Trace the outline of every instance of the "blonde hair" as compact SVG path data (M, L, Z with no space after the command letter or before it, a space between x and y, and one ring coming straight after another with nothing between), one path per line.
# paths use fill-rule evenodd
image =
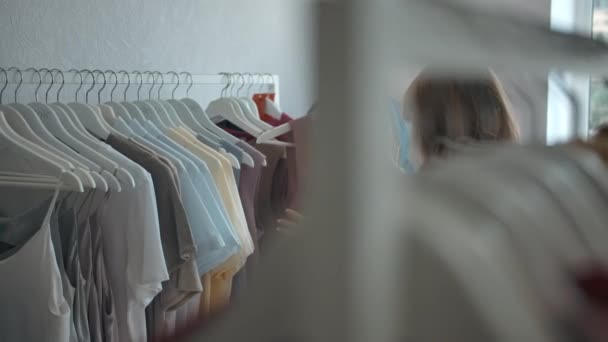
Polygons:
M412 122L412 129L413 145L418 148L421 157L424 161L431 157L441 157L447 153L447 147L444 141L460 141L464 140L483 141L517 141L519 136L518 131L514 122L503 90L495 74L488 70L473 77L443 76L430 71L422 71L414 81L406 92L406 114Z

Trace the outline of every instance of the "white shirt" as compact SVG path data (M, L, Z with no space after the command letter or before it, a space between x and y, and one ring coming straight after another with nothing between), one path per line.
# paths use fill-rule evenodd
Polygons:
M121 193L112 193L102 209L99 218L103 236L103 251L106 263L108 280L115 299L117 321L120 341L147 342L145 308L162 289L162 282L169 279L163 252L160 234L156 198L151 175L137 164L133 163L131 170L136 167L140 169L135 177L136 187L132 189L124 187Z

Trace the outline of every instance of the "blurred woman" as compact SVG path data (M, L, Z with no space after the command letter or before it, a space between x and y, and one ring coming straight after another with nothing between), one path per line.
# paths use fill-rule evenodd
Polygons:
M516 142L519 137L518 130L512 116L502 86L490 70L470 76L451 76L430 71L424 71L418 75L407 91L405 97L406 109L404 114L411 124L411 137L410 158L416 165L422 165L433 158L447 156L450 152L450 142L463 143L489 141L497 141Z

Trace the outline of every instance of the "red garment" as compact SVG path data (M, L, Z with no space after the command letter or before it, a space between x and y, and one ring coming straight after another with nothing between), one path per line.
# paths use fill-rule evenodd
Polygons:
M291 122L293 120L290 116L285 113L282 113L280 118L278 119L268 115L264 116L266 117L261 117L262 120L272 126L277 127L283 124Z
M266 113L265 108L265 101L267 98L274 102L276 97L276 93L262 93L258 94L254 94L252 98L256 105L261 119L265 121L268 118L273 118L272 116Z
M579 288L582 292L590 307L590 310L582 321L582 327L589 341L608 341L608 269L601 266L596 266L578 274L576 278L577 284Z

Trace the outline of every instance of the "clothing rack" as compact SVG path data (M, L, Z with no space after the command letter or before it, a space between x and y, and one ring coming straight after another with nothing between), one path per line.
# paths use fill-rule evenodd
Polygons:
M126 72L119 70L102 70L107 82L103 92L110 92L114 86L130 84L129 91L133 92L140 85L155 85L155 93L162 84L162 91L170 94L174 89L184 91L188 88L192 97L201 101L206 94L201 94L201 90L210 91L206 86L225 86L216 89L220 91L225 88L226 90L243 94L248 91L265 92L275 93L275 101L280 107L280 77L276 74L256 72L223 72L216 74L195 73L180 71L173 71L164 72L143 70ZM103 79L100 75L100 69L60 70L56 68L28 68L4 67L0 66L0 83L4 78L3 71L6 71L7 78L4 82L4 86L15 85L48 85L55 84L54 92L58 90L57 85L59 83L65 86L78 86L82 85L81 92L87 92L87 85L97 85L103 84ZM56 79L58 73L63 74L65 81L53 82L49 76L49 71L53 71ZM94 72L97 79L93 82L90 72ZM42 87L39 91L43 94L47 90ZM149 89L141 88L142 95ZM121 89L115 89L116 94L120 94ZM82 83L78 75L80 71L82 78ZM38 80L37 72L42 77ZM4 91L10 92L9 88ZM3 87L1 82L0 89Z

